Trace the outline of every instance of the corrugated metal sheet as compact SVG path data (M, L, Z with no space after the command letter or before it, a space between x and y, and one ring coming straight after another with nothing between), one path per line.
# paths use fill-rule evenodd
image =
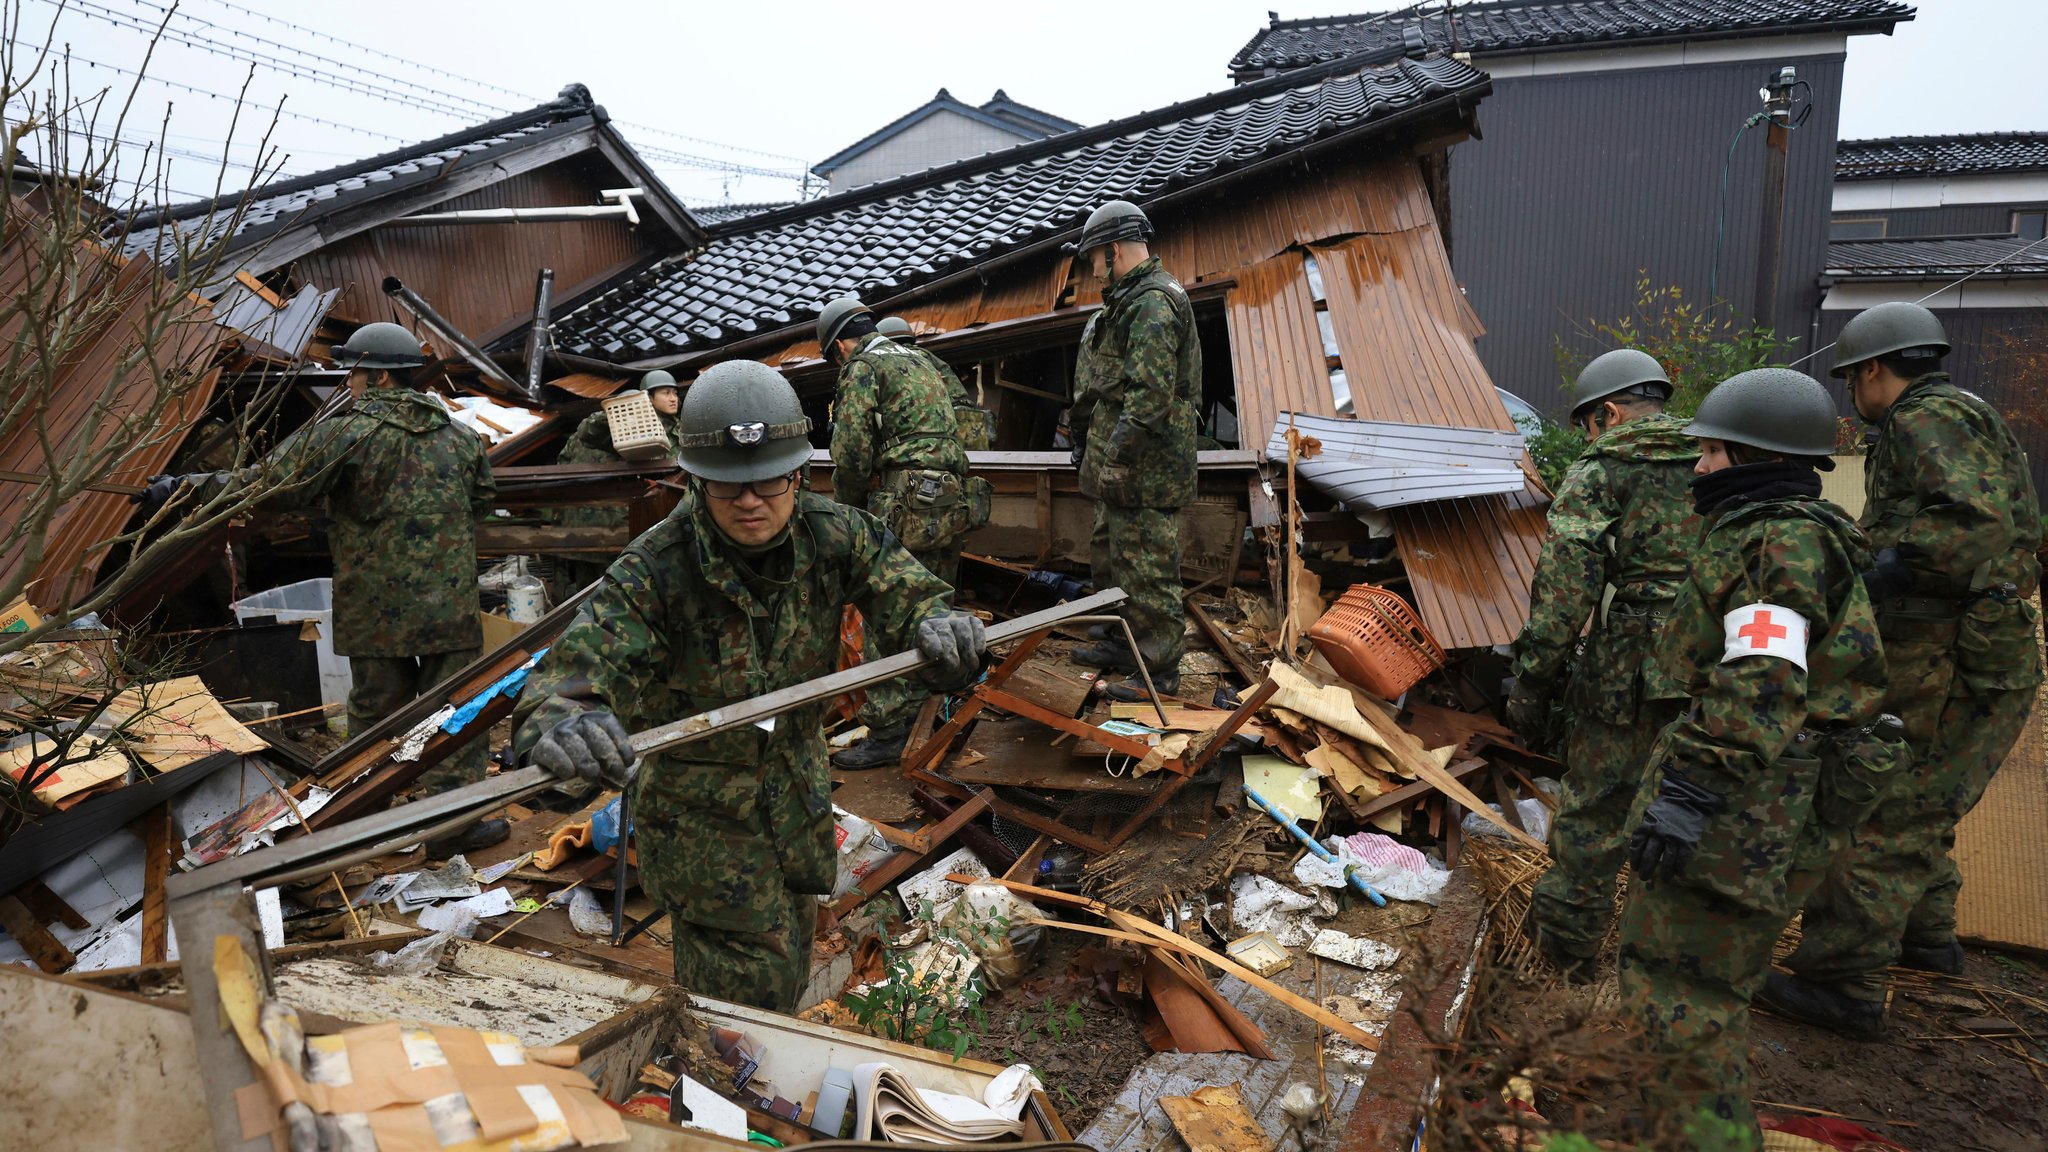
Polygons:
M211 369L149 428L122 430L119 422L149 408L155 396L156 381L203 364L227 333L212 322L206 302L185 297L182 322L172 324L150 362L135 363L135 334L165 288L154 264L144 256L126 261L96 248L81 261L75 294L108 303L94 312L99 327L81 340L41 399L45 434L60 459L71 459L107 444L115 434L134 437L120 467L104 480L133 485L166 468L190 425L210 402L219 372ZM126 495L85 492L55 509L27 594L39 610L52 611L91 587L104 556L102 543L120 532L134 510ZM16 201L6 249L0 251L0 299L14 299L39 266L40 222ZM46 475L51 464L33 421L12 422L0 436L0 469ZM39 513L35 503L45 490L35 485L0 481L0 523L12 527ZM0 584L14 580L31 560L17 542L0 555ZM0 343L13 344L24 319L15 313L0 329ZM126 364L117 385L114 375Z
M297 261L293 270L298 281L346 289L335 314L359 322L391 319L391 305L380 289L384 277L397 276L478 344L488 344L505 326L531 319L536 274L545 266L555 269L555 300L569 301L599 281L654 253L656 242L616 218L477 226L422 226L377 228L349 238ZM597 204L599 189L616 186L618 176L600 158L586 155L512 177L474 193L437 206L435 210Z
M1331 319L1357 418L1513 431L1513 425L1472 345L1479 322L1457 291L1437 231L1432 225L1388 235L1367 235L1312 250L1320 266Z
M1457 273L1491 330L1478 349L1495 383L1549 411L1565 405L1553 349L1560 339L1579 351L1597 350L1579 332L1591 320L1615 320L1630 313L1641 277L1656 285L1679 285L1691 301L1706 303L1714 264L1723 166L1738 126L1759 107L1757 92L1768 71L1788 62L1812 88L1813 115L1789 146L1777 328L1806 351L1832 202L1835 134L1841 99L1842 57L1831 55L1523 78L1500 77L1484 109L1484 137L1452 148L1450 185ZM1719 294L1746 317L1753 301L1765 134L1755 128L1744 136L1727 171L1727 216L1720 263Z
M593 373L575 373L548 380L547 384L588 399L603 399L612 395L628 385L633 378L625 376L611 376Z
M1834 212L1834 218L1860 220L1881 217L1887 221L1884 237L1888 239L2005 234L2012 228L2012 212L2021 205L2002 203L1953 205L1930 208ZM2039 202L2025 207L2038 211L2048 206L2048 202Z
M1239 271L1236 285L1225 294L1234 378L1237 384L1237 411L1240 429L1268 428L1280 411L1336 416L1324 354L1301 253L1289 251Z
M1354 510L1384 510L1430 501L1524 492L1527 482L1520 463L1527 449L1521 434L1487 429L1457 428L1284 414L1277 418L1265 451L1268 459L1285 463L1289 454L1287 434L1290 427L1319 443L1317 455L1297 461L1296 475Z
M1542 506L1527 493L1412 505L1390 513L1399 551L1409 576L1416 605L1433 635L1448 649L1512 644L1527 619L1529 593L1547 521Z
M215 301L215 314L221 324L240 333L243 337L244 349L252 355L289 362L297 360L340 294L340 289L320 290L308 285L288 300L284 308L275 308L265 299L238 283Z

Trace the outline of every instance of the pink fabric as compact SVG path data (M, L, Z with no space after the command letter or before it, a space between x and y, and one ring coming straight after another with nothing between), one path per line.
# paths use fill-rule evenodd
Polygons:
M1360 831L1344 841L1351 851L1363 861L1381 867L1389 867L1421 872L1430 870L1430 865L1426 857L1417 849L1400 843L1383 834Z

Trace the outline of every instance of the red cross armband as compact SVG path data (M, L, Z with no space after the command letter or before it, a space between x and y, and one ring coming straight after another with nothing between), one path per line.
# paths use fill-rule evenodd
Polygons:
M1724 663L1752 656L1770 656L1789 661L1804 670L1807 666L1809 623L1806 618L1791 610L1765 603L1757 602L1735 609L1724 616L1725 636Z

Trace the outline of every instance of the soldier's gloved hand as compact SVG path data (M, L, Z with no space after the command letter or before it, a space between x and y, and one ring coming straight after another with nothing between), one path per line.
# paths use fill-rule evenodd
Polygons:
M1649 880L1666 880L1679 875L1696 854L1709 817L1726 809L1724 800L1684 778L1672 775L1667 767L1658 795L1647 808L1641 822L1629 840L1628 858L1636 876Z
M147 512L153 513L169 502L186 481L184 476L172 474L156 474L148 477L144 491L130 496L131 503L144 507Z
M1885 548L1875 556L1875 567L1860 574L1868 594L1873 601L1883 601L1908 594L1912 587L1912 572L1904 563L1897 548Z
M636 755L631 746L630 735L611 712L599 709L577 713L560 721L543 734L530 753L530 762L545 768L562 780L588 779L610 787L622 787L629 782Z
M1547 735L1549 715L1549 702L1524 688L1518 680L1511 691L1505 706L1505 717L1508 727L1528 745L1533 748L1544 742Z
M1077 469L1081 467L1085 452L1085 438L1076 435L1070 447L1070 464Z
M955 613L928 617L917 626L916 639L918 650L931 662L919 673L925 684L937 693L958 691L972 684L980 673L986 646L985 630L981 620L971 614Z
M1112 430L1106 453L1106 462L1113 466L1127 466L1137 462L1149 437L1149 432L1144 426L1126 418L1120 418Z

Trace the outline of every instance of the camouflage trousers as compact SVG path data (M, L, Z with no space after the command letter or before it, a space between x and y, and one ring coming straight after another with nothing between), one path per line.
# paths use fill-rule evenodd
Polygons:
M771 928L758 932L727 930L687 922L670 909L675 982L689 992L784 1013L794 1013L809 979L818 905L816 897L781 888Z
M1787 961L1793 972L1861 1000L1883 1001L1888 969L1906 945L1939 947L1955 943L1955 906L1962 880L1952 856L1956 825L1979 801L2030 715L2036 692L2029 688L1971 694L1958 683L1946 641L1931 643L1887 635L1883 640L1891 685L1886 706L1902 718L1915 756L1911 771L1893 785L1870 820L1856 830L1805 909L1801 945Z
M1652 748L1664 726L1681 714L1682 700L1646 703L1635 720L1621 726L1585 716L1573 717L1567 744L1565 773L1549 836L1552 866L1533 888L1530 922L1574 956L1588 958L1595 956L1613 918L1616 880L1622 870L1626 845L1634 826L1631 818L1643 789Z
M858 720L873 732L891 733L909 726L931 692L914 676L905 676L868 687ZM912 556L929 571L950 585L956 584L959 559L959 545L957 540L945 547L923 551L912 551ZM870 632L864 646L864 660L871 662L893 654L881 652Z
M411 701L481 657L481 647L414 657L350 656L352 683L348 703L349 730L352 736L368 730ZM489 751L487 738L480 734L447 760L425 772L408 791L415 796L428 796L485 779Z
M1130 508L1098 500L1090 544L1091 579L1097 591L1120 586L1128 597L1120 612L1129 623L1149 671L1155 677L1176 675L1185 644L1185 619L1180 578L1181 556L1180 523L1177 509Z
M1749 1035L1752 999L1768 973L1775 943L1846 836L1809 817L1795 833L1793 861L1785 878L1785 899L1742 902L1684 881L1632 882L1621 922L1620 985L1623 1008L1637 1020L1656 1059L1644 1078L1652 1119L1675 1114L1690 1118L1704 1111L1746 1132L1747 1148L1762 1146L1749 1090Z

